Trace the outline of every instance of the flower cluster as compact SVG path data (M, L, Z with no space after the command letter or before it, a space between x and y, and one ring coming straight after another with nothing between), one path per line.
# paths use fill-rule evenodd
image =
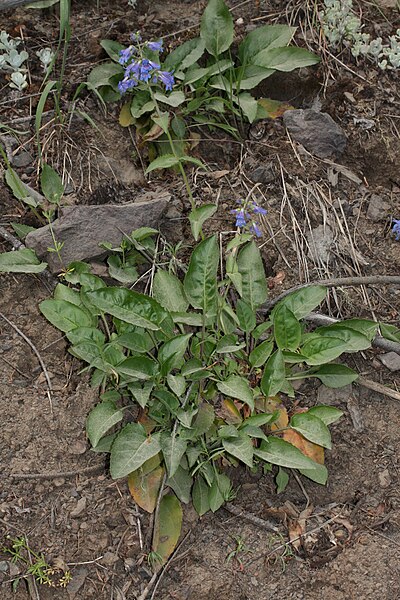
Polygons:
M258 215L266 215L267 210L259 206L255 200L247 201L243 200L238 200L239 207L230 211L236 218L235 226L239 228L246 229L257 237L261 237L262 233L258 220L257 222Z
M143 56L143 50L147 49L152 52L163 52L163 41L148 41L141 44L141 38L139 34L132 34L131 39L135 43L120 51L119 56L119 63L125 67L124 78L119 82L118 87L121 94L125 93L129 90L135 87L141 82L147 83L150 82L155 84L162 83L165 87L166 91L171 91L175 82L174 77L172 72L161 70L160 64Z
M396 241L400 241L400 220L395 220L395 219L393 220L392 233L396 234L395 235L395 237Z

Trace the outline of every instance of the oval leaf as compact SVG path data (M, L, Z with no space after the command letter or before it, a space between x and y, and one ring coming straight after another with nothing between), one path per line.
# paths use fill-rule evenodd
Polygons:
M291 310L283 304L277 308L273 315L274 333L275 339L278 346L281 350L290 350L295 351L300 344L302 331L301 332L301 327L299 322Z
M329 449L331 448L331 436L327 425L318 417L308 412L294 414L290 421L290 426L302 435L308 440L314 443Z
M160 439L160 434L155 434L147 437L142 426L136 423L132 423L125 426L114 441L111 451L110 466L110 472L113 479L121 478L138 469L150 458L154 456L161 450Z
M254 402L253 393L248 382L245 378L235 375L230 375L226 381L222 382L217 382L217 387L219 391L223 394L232 398L238 399L246 404L254 411Z
M231 46L233 39L233 20L230 11L223 0L209 0L208 4L202 16L200 33L201 39L205 42L205 47L210 54L217 58Z
M87 435L93 447L96 447L103 436L111 427L122 420L124 415L123 411L117 408L115 402L108 400L100 403L91 411L87 419L86 428Z
M154 525L154 530L153 549L161 558L161 564L165 564L169 557L176 547L181 531L183 514L181 504L175 495L171 494L166 494L161 500L158 513Z
M191 304L194 308L201 309L207 314L213 315L216 313L217 297L217 275L219 260L219 250L215 235L199 243L191 255L188 269L184 282L184 289L187 297Z
M153 513L155 509L159 492L164 474L164 470L162 466L159 466L147 474L143 473L142 469L139 469L130 474L128 478L128 486L131 494L135 502L144 510L149 513Z

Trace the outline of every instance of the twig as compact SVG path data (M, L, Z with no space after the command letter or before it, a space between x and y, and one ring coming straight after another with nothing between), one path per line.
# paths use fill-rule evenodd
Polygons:
M355 382L366 388L386 396L396 400L400 400L400 392L395 391L388 387L360 376Z
M8 232L4 227L0 226L0 237L1 237L12 245L13 249L17 250L23 248L25 248L24 244L13 235Z
M276 526L269 520L262 519L256 516L246 512L229 503L222 506L225 510L234 515L242 518L261 528L269 530L280 535L281 533L278 527Z
M52 399L51 395L53 391L51 381L47 369L43 360L39 352L36 347L30 339L11 321L2 313L0 311L0 317L4 320L23 338L25 342L29 345L36 355L38 359L46 380L48 386L50 403L51 408L52 410Z
M327 279L323 279L318 281L297 285L285 291L275 298L265 303L258 312L268 312L281 300L296 291L313 286L335 287L350 286L384 284L395 284L400 285L400 276L360 276L358 277L348 277Z
M84 468L72 471L61 472L39 473L29 473L25 474L23 473L11 474L10 477L16 480L33 480L37 479L44 480L49 480L59 478L71 478L80 475L85 475L94 474L102 472L105 468L105 464L103 463Z
M372 346L377 347L383 349L387 351L393 351L400 354L400 343L388 340L379 335L377 335L372 342ZM310 313L310 315L306 316L305 320L322 326L337 323L341 323L342 321L328 316L315 313Z

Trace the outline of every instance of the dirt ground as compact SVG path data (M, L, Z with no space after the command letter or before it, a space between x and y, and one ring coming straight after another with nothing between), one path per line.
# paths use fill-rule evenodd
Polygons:
M146 597L161 600L318 600L393 600L400 597L400 496L400 438L398 401L356 385L333 391L309 382L298 389L298 398L306 407L322 402L342 409L345 416L332 428L333 450L327 453L329 480L325 487L293 477L284 493L277 495L272 475L256 476L244 470L231 473L238 493L232 505L199 519L191 506L186 507L180 545L154 589ZM245 128L243 144L215 132L204 133L196 152L208 165L211 173L194 172L192 182L195 197L200 203L218 200L220 207L210 227L216 231L232 231L231 207L251 190L267 210L262 247L272 297L296 284L328 277L399 274L400 244L390 232L391 218L400 218L399 72L382 73L369 63L356 64L345 51L337 59L325 47L322 64L315 68L271 78L257 91L259 95L287 101L302 109L317 103L344 129L349 143L343 155L335 161L316 159L287 136L281 118ZM0 546L8 543L6 537L26 536L30 547L52 563L67 564L74 577L66 589L21 583L14 593L10 584L20 571L0 552L0 595L2 599L119 600L141 598L152 575L145 558L149 516L137 510L124 481L112 481L103 456L92 453L85 435L85 418L98 399L78 361L68 354L66 340L39 314L38 303L52 293L46 278L24 275L0 275L0 407L1 423ZM188 236L186 217L189 208L180 179L172 172L146 181L132 144L131 132L118 126L118 109L112 104L105 116L94 98L85 93L77 104L98 124L98 131L79 118L60 129L50 120L43 132L44 155L69 184L68 204L125 200L145 191L168 190L173 200L161 228L173 242ZM138 8L128 10L126 0L92 2L72 2L72 31L63 96L65 107L94 64L105 58L98 41L108 37L127 44L130 32L141 30L147 38L162 36L171 48L195 34L205 1L138 0ZM338 318L361 316L399 325L400 286L378 287L349 287L332 290L322 311ZM29 92L18 101L2 80L0 91L0 123L29 133L21 136L22 149L31 154L32 162L16 171L31 187L37 187L36 153L33 116L39 95L40 73L32 71ZM279 23L304 24L308 3L282 0L238 2L231 0L238 38L253 24ZM28 51L57 43L57 14L52 10L33 11L22 8L0 14L1 28L16 36L21 27ZM376 349L348 357L348 364L367 378L399 390L398 378L378 360L382 352ZM367 30L384 36L400 27L399 11L365 2L363 16ZM34 220L0 182L0 225L7 226L11 220L33 225ZM309 250L318 225L329 228L332 240L326 261ZM298 549L289 543L301 518L307 517L307 535ZM20 331L37 347L49 373L53 390L51 397L38 359ZM314 43L304 27L298 43ZM257 181L256 168L265 167L263 181ZM271 520L280 531L279 535L265 526ZM243 548L236 558L228 557L240 544ZM6 241L0 241L0 251L11 250Z

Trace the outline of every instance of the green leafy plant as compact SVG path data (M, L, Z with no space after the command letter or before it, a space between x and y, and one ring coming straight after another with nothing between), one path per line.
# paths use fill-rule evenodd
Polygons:
M177 159L187 156L193 134L189 135L189 128L205 126L222 128L230 134L237 135L236 127L231 118L244 119L251 123L258 119L274 116L279 112L280 103L265 99L257 100L248 92L276 71L287 71L315 64L319 61L318 57L304 49L289 45L295 33L295 28L284 25L267 25L250 32L241 42L236 56L231 52L234 36L232 16L223 0L209 0L201 21L200 36L190 40L174 49L166 58L161 66L159 57L163 45L159 42L143 43L147 47L143 58L154 63L152 78L143 77L142 72L134 67L143 61L141 38L138 34L134 34L132 45L127 48L112 40L104 40L100 43L112 60L95 67L89 75L88 86L106 102L119 100L122 93L132 93L133 97L122 106L119 123L124 126L134 124L139 137L139 144L151 143L160 156L148 167L148 172L155 168L167 168L177 164ZM169 94L164 93L160 88L159 68L170 75ZM173 141L174 152L171 158L171 139L167 139L168 135Z
M7 535L8 545L2 547L1 551L11 556L11 561L16 564L20 563L26 566L26 572L14 579L12 585L15 592L22 579L33 576L36 582L53 588L58 587L66 587L72 579L71 573L66 567L52 566L46 560L43 554L36 553L29 545L24 535L13 539Z
M158 268L153 280L152 296L120 287L110 287L87 269L71 270L65 277L70 286L58 284L53 298L42 302L39 309L53 325L65 333L71 344L69 352L89 365L92 386L100 388L101 400L87 418L87 434L95 452L110 452L110 475L115 479L127 477L131 493L138 505L149 512L155 512L152 552L166 560L177 542L182 519L181 503L192 502L199 515L216 510L235 495L225 467L242 465L252 469L271 470L273 464L280 468L278 485L281 489L285 486L284 469L294 469L322 485L328 480L323 451L332 447L328 426L342 416L340 411L331 407L318 406L308 409L287 411L281 397L295 398L292 380L316 378L329 387L339 387L355 381L357 374L347 366L332 362L343 354L369 348L377 329L377 323L354 319L308 332L301 321L325 299L326 289L317 285L302 289L279 302L272 310L267 321L259 321L257 311L267 298L266 278L259 250L248 234L236 236L226 247L223 275L220 271L220 249L215 235L204 239L193 249L183 281L167 269Z
M49 247L47 251L56 253L60 262L60 266L64 268L61 253L63 242L59 242L55 237L52 222L61 203L64 192L64 187L61 179L57 172L47 164L43 162L40 178L41 189L44 196L39 193L23 182L12 168L2 147L0 145L0 152L7 166L5 173L5 179L15 198L27 206L34 214L41 223L48 223L54 246ZM16 251L0 253L0 272L11 272L40 273L47 267L47 263L40 262L33 251L27 248L22 248ZM13 223L14 230L23 237L34 228Z

